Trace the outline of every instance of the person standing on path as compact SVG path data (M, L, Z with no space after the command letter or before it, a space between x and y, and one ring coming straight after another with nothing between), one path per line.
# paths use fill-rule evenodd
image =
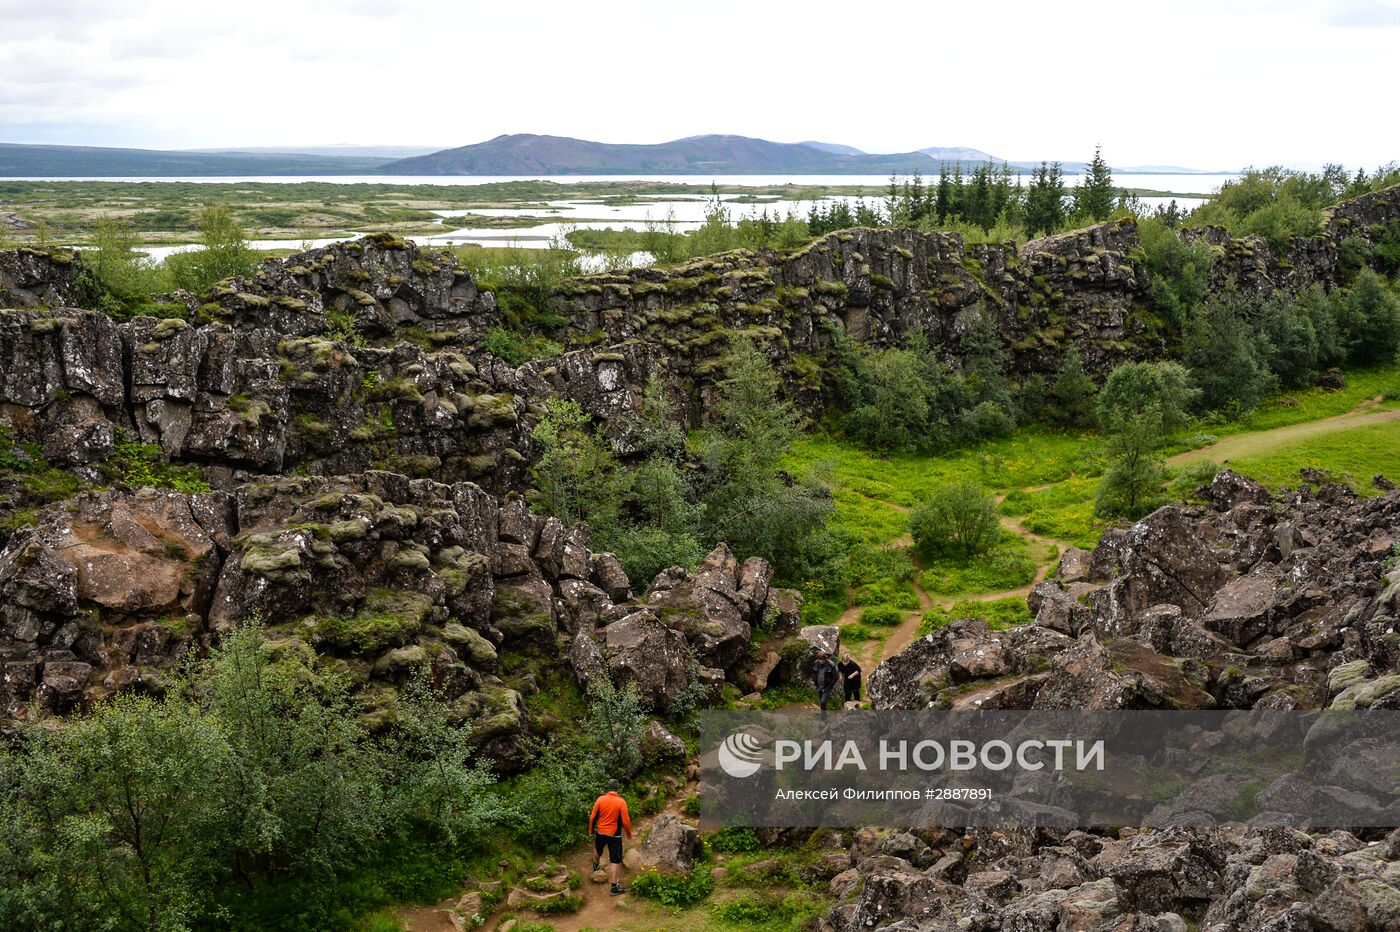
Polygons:
M845 655L837 667L840 674L844 693L844 702L859 702L861 695L861 681L862 669L850 655Z
M836 686L840 680L840 672L825 651L818 651L816 662L813 671L813 679L822 712L827 711L827 705Z
M618 782L614 780L609 783L607 792L596 800L590 816L589 829L595 840L595 860L592 867L595 872L600 869L601 857L606 847L609 855L611 883L611 896L626 894L627 888L620 886L624 830L629 841L633 835L627 804L620 795Z

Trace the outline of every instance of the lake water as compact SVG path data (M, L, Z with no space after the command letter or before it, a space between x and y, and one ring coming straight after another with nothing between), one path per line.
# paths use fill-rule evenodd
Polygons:
M337 184L377 184L467 186L507 182L538 181L562 184L638 181L657 184L769 186L788 185L798 188L818 186L857 185L882 191L888 185L889 175L826 175L771 174L765 175L604 175L430 176L389 175L265 176L107 177L96 176L75 178L41 177L0 179L8 181L94 181L140 183L181 182L185 183L228 184L234 183L287 184L311 182ZM1142 174L1116 174L1115 179L1123 186L1205 195L1214 192L1223 181L1238 177L1238 173ZM926 182L937 180L937 164L931 160L930 171L924 174ZM1080 174L1066 174L1066 186L1077 184Z
M436 211L442 218L442 231L408 237L421 245L456 245L474 243L485 246L545 247L572 229L645 230L649 224L665 223L677 232L697 228L703 221L709 198L702 194L676 194L639 196L634 204L608 205L595 198L565 198L530 207L514 208L449 209ZM888 184L888 176L850 175L702 175L430 176L365 175L359 176L134 177L130 178L43 179L162 183L179 182L218 184L282 184L301 183L430 185L459 187L518 181L542 181L563 185L604 182L642 182L652 184L724 185L754 187L784 186L791 189L775 197L762 197L760 203L744 203L745 194L721 194L733 220L760 215L763 211L780 218L792 213L805 218L816 199L804 193L818 186L857 185L867 188L867 203L879 203ZM1149 207L1163 206L1174 198L1188 210L1237 174L1121 174L1114 179L1125 187L1175 192L1178 197L1142 197L1140 202ZM456 226L453 221L468 214L485 217L531 217L540 222L513 228L497 228L479 225ZM261 240L251 244L259 249L300 249L306 241L313 249L339 240L335 239ZM184 245L146 248L153 260L195 247ZM856 202L858 196L834 195L822 200ZM1065 176L1067 189L1079 184L1080 174ZM929 185L936 182L936 173L924 178Z

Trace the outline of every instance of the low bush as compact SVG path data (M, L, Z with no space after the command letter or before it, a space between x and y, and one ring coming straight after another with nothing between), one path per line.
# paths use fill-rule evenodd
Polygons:
M969 559L990 550L1000 537L996 502L977 482L962 481L941 488L920 504L910 516L910 529L916 548L924 555L956 554Z
M709 836L707 841L711 849L717 852L730 854L756 851L762 849L762 842L751 827L724 827Z
M535 912L547 915L552 914L577 913L583 904L583 896L576 894L570 894L552 897L535 902L529 907Z
M645 871L634 879L630 888L634 894L671 908L682 909L696 905L710 894L714 885L708 868L701 866L689 873L664 873L654 870Z
M865 608L860 617L860 623L864 625L872 625L882 627L891 627L898 626L903 618L903 614L899 609L887 604L880 604Z
M748 930L771 929L795 929L804 928L827 909L827 903L810 891L798 890L781 897L770 895L745 895L716 904L711 908L711 914L722 924Z
M1027 543L1017 535L1005 534L990 552L979 558L969 560L955 557L947 557L931 562L920 578L925 591L936 594L955 595L970 593L1003 591L1026 585L1034 579L1037 564L1030 554Z

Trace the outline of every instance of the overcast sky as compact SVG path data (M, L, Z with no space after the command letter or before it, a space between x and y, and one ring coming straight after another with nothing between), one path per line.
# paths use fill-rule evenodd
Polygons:
M1371 165L1400 158L1400 131L1392 105L1400 39L1400 0L1097 2L851 2L535 0L288 0L217 3L186 0L0 0L0 141L165 148L346 143L457 146L507 133L532 132L619 142L655 142L699 133L733 133L786 141L819 139L884 153L936 146L972 146L1009 159L1086 160L1098 142L1113 165L1172 164L1215 169L1275 163Z

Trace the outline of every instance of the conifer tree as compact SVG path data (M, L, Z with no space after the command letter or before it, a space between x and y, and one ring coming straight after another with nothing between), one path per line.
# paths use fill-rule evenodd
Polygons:
M1099 221L1107 219L1112 212L1114 200L1114 192L1111 171L1101 155L1101 147L1096 146L1095 155L1075 194L1075 211L1077 215Z
M989 230L995 219L992 208L992 195L989 166L985 164L979 166L974 172L972 182L966 197L967 202L964 211L964 219L980 226L985 231Z
M1052 166L1043 161L1040 167L1033 171L1026 206L1026 228L1029 235L1034 236L1040 233L1052 233L1066 220L1063 201L1065 192L1060 164L1056 161Z
M1047 203L1047 209L1051 224L1046 228L1046 233L1052 233L1064 224L1067 218L1065 208L1065 201L1066 191L1060 162L1051 163L1048 181Z
M945 224L952 209L952 184L946 163L940 163L940 173L932 210L937 223L941 226Z
M908 212L910 225L917 226L926 213L926 205L925 190L921 172L917 169L913 172L912 181L909 187Z

